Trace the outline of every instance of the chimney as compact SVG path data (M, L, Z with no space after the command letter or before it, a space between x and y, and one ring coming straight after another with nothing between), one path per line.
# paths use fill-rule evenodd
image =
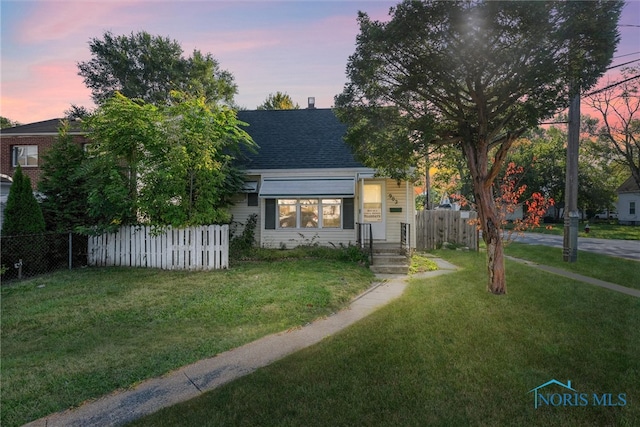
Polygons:
M315 97L308 97L308 109L314 109L315 107Z

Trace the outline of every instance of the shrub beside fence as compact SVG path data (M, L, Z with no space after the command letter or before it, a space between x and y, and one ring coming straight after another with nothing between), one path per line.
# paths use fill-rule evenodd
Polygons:
M477 218L477 213L472 211L430 210L424 210L418 212L416 216L416 248L419 250L432 250L441 247L444 242L465 246L473 250L478 250L478 233L476 225L468 224Z
M210 225L180 229L168 228L159 234L152 232L151 227L121 227L118 232L89 237L88 248L88 260L90 266L123 266L146 267L166 269L209 270L228 268L229 250L229 225Z
M81 267L87 265L87 236L73 233L42 233L38 234L11 236L1 236L0 241L0 264L3 272L1 276L2 281L19 279L52 272L57 270Z

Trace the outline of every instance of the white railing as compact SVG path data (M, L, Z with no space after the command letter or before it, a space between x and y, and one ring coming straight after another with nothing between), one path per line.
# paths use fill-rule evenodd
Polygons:
M91 236L88 243L88 264L94 266L121 266L144 267L166 269L207 270L228 268L229 240L229 230L228 225L211 225L177 229L169 228L160 234L152 233L151 227L145 226L122 227L115 233Z

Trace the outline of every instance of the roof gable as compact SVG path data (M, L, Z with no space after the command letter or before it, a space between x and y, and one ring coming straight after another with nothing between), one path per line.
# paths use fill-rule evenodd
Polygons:
M340 122L331 109L299 109L297 110L265 110L243 111L238 112L238 118L249 124L245 129L259 147L257 154L248 154L248 159L243 166L248 169L258 170L267 169L300 169L323 168L360 168L364 167L360 162L356 161L350 149L342 139L347 129L346 125Z
M633 176L630 176L617 190L618 193L633 193L640 192L640 188L633 178Z
M34 135L57 134L60 126L60 122L65 119L61 118L56 118L47 120L13 127L2 129L0 133L3 135ZM69 121L70 127L70 133L83 133L81 121L71 120Z

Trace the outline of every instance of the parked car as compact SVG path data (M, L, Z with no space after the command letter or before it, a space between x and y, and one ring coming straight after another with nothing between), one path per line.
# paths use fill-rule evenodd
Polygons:
M618 213L614 211L603 211L599 212L594 215L594 219L617 219L618 217Z

